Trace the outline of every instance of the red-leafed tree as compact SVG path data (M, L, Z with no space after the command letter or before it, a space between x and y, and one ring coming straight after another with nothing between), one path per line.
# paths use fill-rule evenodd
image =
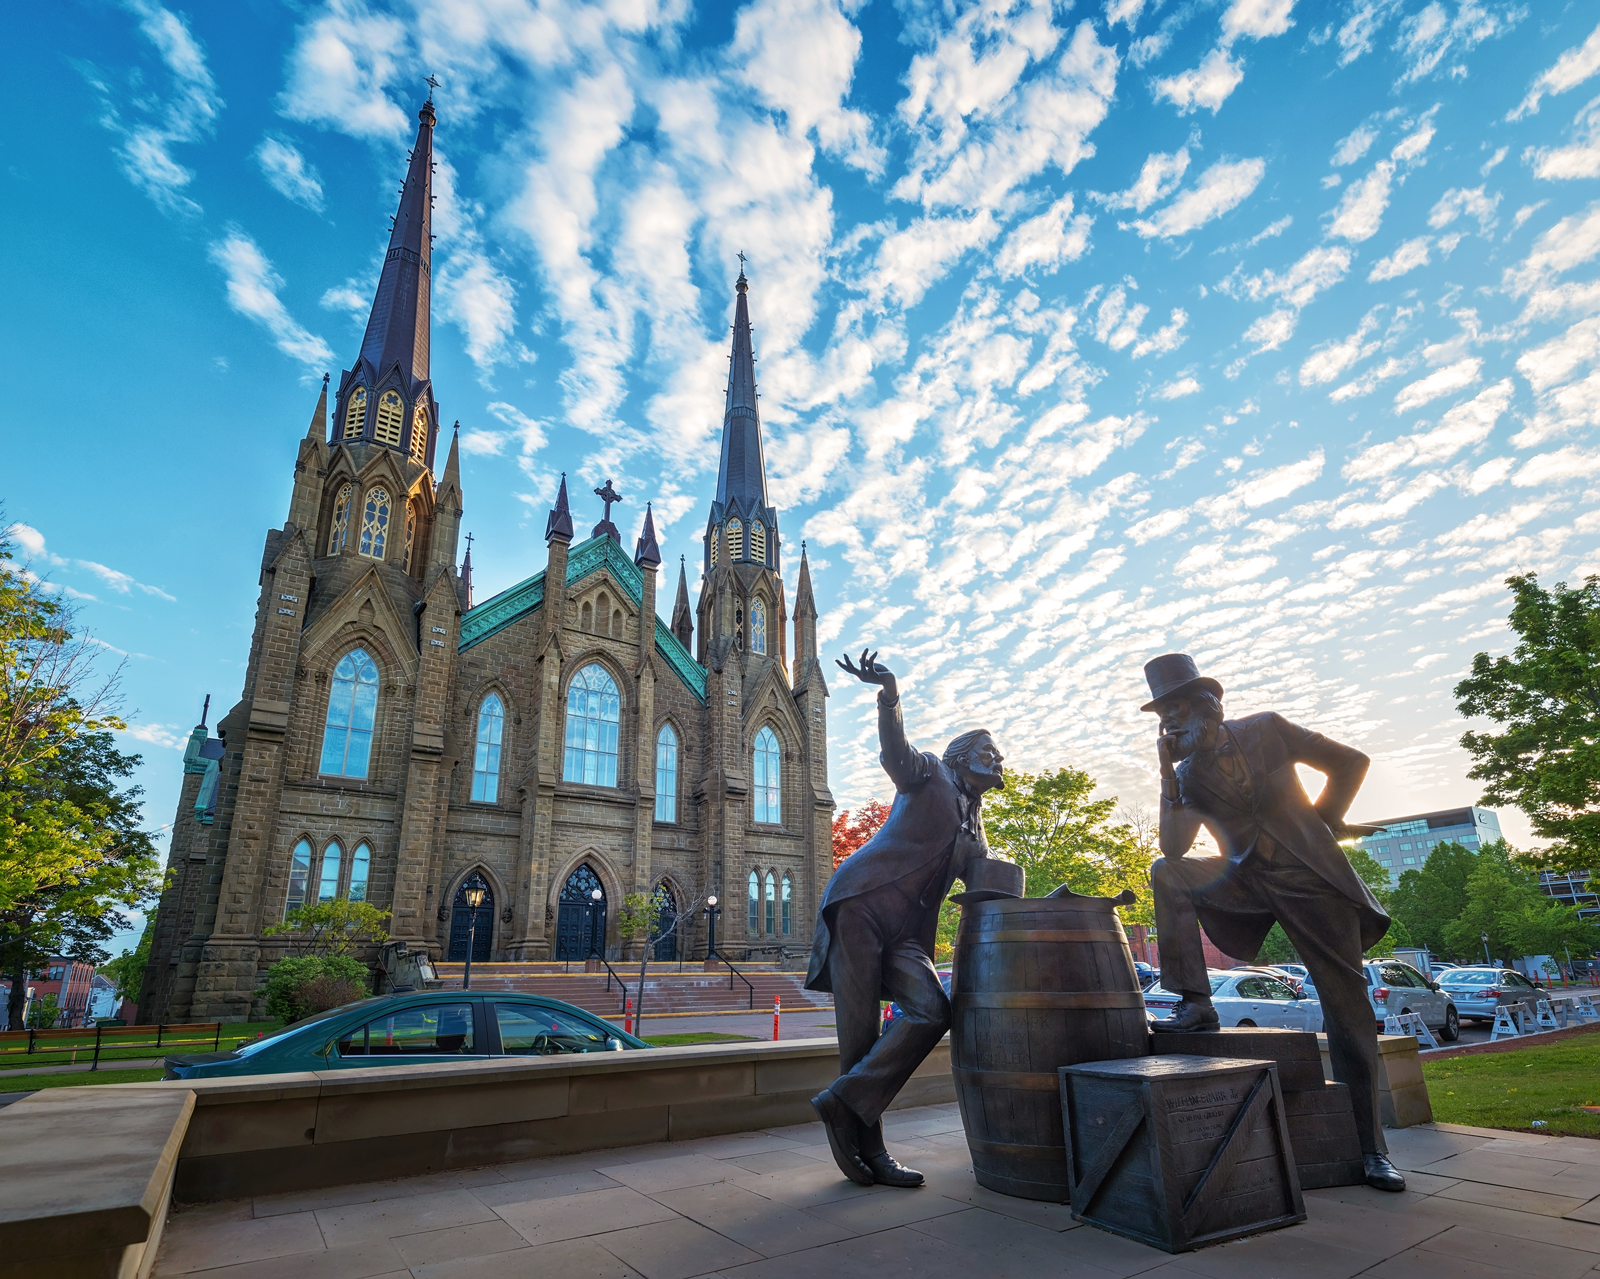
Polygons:
M890 813L890 806L871 798L859 809L853 822L851 810L843 810L834 818L832 826L832 841L833 863L836 870L844 859L863 845L882 827Z

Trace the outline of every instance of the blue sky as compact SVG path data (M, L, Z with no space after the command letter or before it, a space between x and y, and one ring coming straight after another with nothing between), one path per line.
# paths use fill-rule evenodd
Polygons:
M763 0L732 7L661 0L173 5L71 1L12 12L6 122L6 344L17 370L3 499L32 567L74 598L122 675L154 824L171 820L181 744L207 692L226 708L239 694L264 530L285 520L294 458L322 377L354 359L428 74L439 76L433 375L444 421L460 420L479 600L543 566L542 519L562 469L581 492L613 478L630 529L653 499L664 553L695 563L714 477L736 252L748 254L770 478L793 573L808 538L827 648L877 644L903 679L912 733L930 744L985 721L1018 767L1084 766L1124 800L1153 802L1152 723L1138 712L1147 657L1185 649L1228 686L1230 714L1275 708L1360 746L1376 760L1355 818L1473 802L1451 690L1477 650L1504 650L1508 573L1574 580L1597 569L1600 377L1600 34L1592 5L1479 0L1114 0L1093 4ZM884 794L868 690L833 681L833 788L842 805Z

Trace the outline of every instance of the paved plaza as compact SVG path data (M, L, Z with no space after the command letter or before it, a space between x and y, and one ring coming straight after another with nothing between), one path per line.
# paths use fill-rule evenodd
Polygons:
M841 1179L817 1124L687 1142L644 1146L175 1210L167 1226L154 1275L203 1275L213 1279L500 1279L541 1277L679 1279L711 1275L742 1279L1033 1279L1042 1275L1098 1279L1151 1274L1219 1279L1345 1279L1350 1276L1576 1279L1600 1270L1600 1143L1437 1125L1389 1133L1392 1152L1412 1188L1400 1196L1355 1187L1307 1192L1306 1224L1176 1257L1073 1222L1067 1208L1014 1199L977 1188L954 1104L893 1112L884 1121L894 1153L929 1174L923 1190L864 1189Z

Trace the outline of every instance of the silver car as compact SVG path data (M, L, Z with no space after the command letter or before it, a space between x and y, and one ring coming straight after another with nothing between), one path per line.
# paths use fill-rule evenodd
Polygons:
M1209 971L1209 975L1213 1003L1223 1026L1272 1027L1316 1032L1323 1028L1320 1002L1300 996L1287 982L1259 971L1233 972ZM1158 986L1145 991L1146 1008L1154 1017L1166 1017L1182 996Z
M1450 994L1409 964L1392 960L1373 960L1365 963L1370 1003L1381 1033L1386 1018L1391 1015L1416 1014L1421 1016L1425 1024L1444 1042L1453 1042L1459 1037L1459 1016L1457 1007Z
M1541 997L1541 990L1522 974L1510 969L1479 966L1452 969L1440 977L1439 983L1452 999L1462 1016L1477 1020L1489 1021L1494 1018L1497 1006L1502 1003L1514 1003Z

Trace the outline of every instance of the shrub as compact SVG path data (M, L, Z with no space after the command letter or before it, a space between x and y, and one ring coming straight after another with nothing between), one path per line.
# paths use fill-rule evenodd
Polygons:
M367 992L367 969L359 960L347 955L317 956L288 956L268 968L265 990L265 1011L269 1018L289 1023L365 996Z

